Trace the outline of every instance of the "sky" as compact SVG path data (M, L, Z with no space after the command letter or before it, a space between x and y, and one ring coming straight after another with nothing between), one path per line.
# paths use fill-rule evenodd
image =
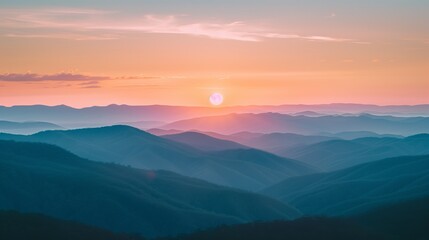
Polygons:
M429 1L425 0L258 0L221 0L213 1L191 0L88 0L60 1L0 0L0 106L37 104L56 105L64 104L76 107L115 104L144 105L161 104L195 106L210 106L209 96L217 91L225 97L222 106L246 105L313 104L346 102L351 103L368 103L381 105L418 104L429 103Z

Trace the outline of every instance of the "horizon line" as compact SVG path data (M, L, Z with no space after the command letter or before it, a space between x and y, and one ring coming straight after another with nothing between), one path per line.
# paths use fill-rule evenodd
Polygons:
M75 107L65 104L50 105L48 104L29 104L7 105L0 105L0 107L8 108L19 107L30 107L34 106L53 107L66 107L74 109L83 109L99 107L99 108L115 106L140 107L170 107L193 108L203 108L218 109L254 107L271 107L294 106L317 106L340 105L351 105L381 107L408 107L425 106L429 106L429 101L428 103L408 104L388 104L384 105L371 103L364 103L342 102L333 102L331 103L315 103L301 104L297 103L283 104L271 104L257 105L253 104L249 105L233 105L219 106L197 105L180 105L158 104L145 104L139 105L127 104L113 103L105 105L91 105L80 107Z

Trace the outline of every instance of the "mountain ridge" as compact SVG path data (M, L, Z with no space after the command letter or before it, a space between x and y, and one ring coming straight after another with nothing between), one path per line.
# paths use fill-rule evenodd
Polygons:
M255 191L291 176L301 175L316 172L314 167L281 157L272 158L270 153L259 152L261 157L269 158L284 168L291 168L295 171L288 171L288 174L280 172L277 168L267 167L263 162L251 163L245 159L237 159L230 156L222 156L218 153L204 152L190 146L159 137L135 128L127 126L112 126L108 127L60 131L47 131L28 136L0 134L0 139L24 141L43 142L57 145L87 159L104 162L112 162L144 169L173 171L186 176L195 177L218 184L238 188Z
M306 176L291 178L285 180L261 191L269 196L282 200L294 206L305 214L316 215L324 215L333 216L357 214L380 205L394 203L404 200L422 197L429 196L429 155L424 155L420 156L408 156L389 158L373 162L366 163L345 169L332 172L316 174Z
M295 218L301 215L298 211L280 202L261 195L211 184L207 182L165 171L150 171L131 168L114 164L94 162L80 158L73 154L58 147L43 143L16 142L0 140L0 163L2 171L0 185L0 209L16 210L26 212L37 212L68 220L73 220L109 229L114 231L139 232L149 237L187 232L200 228L218 225L268 219Z

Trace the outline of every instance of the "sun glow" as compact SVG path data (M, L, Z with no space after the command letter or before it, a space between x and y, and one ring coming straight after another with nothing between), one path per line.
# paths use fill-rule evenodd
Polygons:
M211 104L215 106L217 106L223 103L223 95L219 93L213 93L210 97L209 99Z

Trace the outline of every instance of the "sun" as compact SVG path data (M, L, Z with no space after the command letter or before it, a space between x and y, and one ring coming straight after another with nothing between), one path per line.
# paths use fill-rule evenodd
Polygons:
M223 95L220 93L216 93L218 92L211 94L210 98L209 99L211 104L215 106L217 106L223 103Z

